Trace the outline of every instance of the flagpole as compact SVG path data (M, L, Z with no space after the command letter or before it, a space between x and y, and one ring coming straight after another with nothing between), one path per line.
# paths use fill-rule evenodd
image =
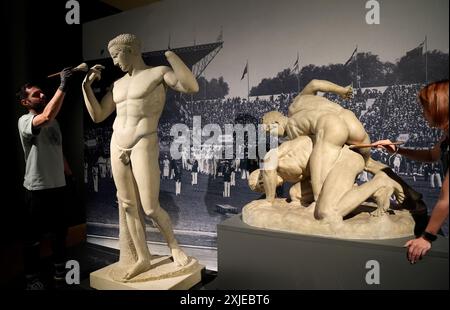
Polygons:
M194 46L196 46L196 27L194 24L194 39L193 37L194 41L193 39Z
M362 88L360 86L359 77L358 59L357 57L358 53L358 44L356 47L355 61L356 63L356 84L358 88Z
M168 47L168 50L171 50L171 31L169 31Z
M428 74L427 53L428 49L427 44L427 36L425 36L425 66L426 80L426 84L428 84Z
M248 89L247 96L247 103L249 103L249 77L250 73L249 75L250 69L249 71L248 59L247 61L247 87L248 85L247 91Z
M299 62L299 52L297 52L297 76L298 88L297 95L300 91L300 77Z

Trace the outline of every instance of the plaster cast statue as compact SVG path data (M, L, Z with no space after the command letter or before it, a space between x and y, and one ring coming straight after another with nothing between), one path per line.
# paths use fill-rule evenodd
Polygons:
M122 34L111 40L107 46L115 66L119 67L126 74L113 83L111 88L99 103L91 87L93 82L101 78L101 71L105 67L94 65L87 74L83 82L82 87L86 107L93 121L97 123L104 121L115 109L117 114L114 122L110 148L111 152L111 165L119 203L120 229L120 265L125 268L120 280L127 281L151 269L151 255L146 244L145 226L141 212L152 219L159 229L170 247L175 265L186 266L190 260L180 248L174 236L171 221L166 211L161 208L159 202L160 176L158 160L159 154L157 130L159 119L164 107L168 87L183 93L194 93L198 91L198 84L193 74L178 56L170 50L164 54L171 66L150 67L145 64L140 52L140 43L136 36L129 34Z
M332 92L344 98L351 98L353 91L351 87L343 87L327 81L312 80L294 100L289 109L288 118L277 111L266 113L263 118L263 123L267 129L278 135L287 137L289 141L282 143L280 147L269 152L264 160L263 169L253 176L250 186L266 193L266 199L251 202L243 208L243 221L254 226L321 235L348 238L379 239L410 236L414 229L414 220L407 210L395 210L396 214L387 213L390 206L390 198L393 193L403 208L424 206L419 194L408 186L385 165L370 159L370 147L350 149L349 145L370 144L370 139L363 126L352 112L317 94L317 92ZM285 181L294 183L290 190L291 203L275 198L276 187ZM376 212L363 212L344 220L344 216L350 215L371 196L376 202ZM355 186L355 179L363 170L374 174L374 179L359 186ZM306 209L303 204L310 204Z
M311 80L288 108L288 118L275 110L264 115L263 122L269 131L275 129L277 134L292 140L300 136L309 136L314 137L314 145L310 160L311 183L314 199L317 200L328 174L335 163L344 145L370 144L370 139L362 124L351 110L346 109L322 96L317 95L317 92L332 92L344 98L351 98L353 91L352 86L342 87L331 82L322 80ZM396 182L402 186L406 196L405 205L409 209L414 209L425 206L421 200L421 195L411 188L385 165L372 159L370 155L370 147L357 149L363 157L365 162L365 170L373 174L383 171Z
M315 214L315 219L336 223L343 221L343 218L358 207L370 197L375 197L378 207L372 215L379 216L384 214L390 206L390 198L393 193L400 203L404 198L402 186L387 176L384 172L380 171L375 175L373 179L359 186L354 186L355 180L359 173L363 171L365 164L363 157L345 146L341 148L338 159L330 171L318 199L311 209ZM253 190L266 193L266 199L273 203L275 199L276 187L285 182L289 182L293 184L290 190L291 201L298 201L305 205L314 202L310 182L309 163L313 148L313 140L308 136L301 136L292 140L286 141L276 148L267 153L264 162L276 157L276 169L267 169L257 170L252 173L248 183Z
M310 160L314 145L314 137L300 136L294 139L284 142L278 147L268 152L264 158L262 168L255 171L250 175L249 182L250 189L267 194L265 199L255 200L244 206L242 213L242 218L244 222L252 226L311 235L350 239L381 239L407 237L413 234L415 222L409 211L404 210L392 209L390 199L393 193L399 203L403 202L405 196L402 186L382 171L378 171L371 180L358 186L355 182L357 175L365 169L365 161L362 155L352 150L346 144L342 147L334 164L327 176L317 200L314 199L311 185ZM289 191L291 202L275 197L276 187L282 185L285 181L293 184ZM371 197L375 200L376 204L365 201Z
M328 92L332 92L337 94L344 98L349 98L354 94L351 86L343 87L327 81L319 80L312 80L293 101L289 108L288 118L278 117L281 120L280 125L278 130L280 135L286 135L291 139L304 135L315 135L315 140L314 147L310 158L311 172L311 184L315 200L317 200L324 182L332 166L337 159L343 145L346 144L357 144L370 143L370 139L364 128L353 112L344 108L337 104L321 96L316 95L318 91ZM360 150L366 161L370 158L370 148ZM271 117L277 117L275 114L267 114L262 123L268 123L272 122Z

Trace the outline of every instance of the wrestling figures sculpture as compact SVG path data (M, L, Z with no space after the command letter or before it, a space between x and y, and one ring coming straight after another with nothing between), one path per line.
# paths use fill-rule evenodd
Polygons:
M390 199L393 194L400 206L408 197L408 203L420 196L398 178L384 172L390 168L370 158L370 148L351 149L350 145L370 144L370 139L363 126L352 112L325 98L317 95L318 91L335 93L344 98L352 97L352 87L342 87L328 81L312 80L294 100L289 108L287 117L276 111L265 114L263 120L266 129L280 136L286 136L289 140L267 153L264 159L263 167L253 172L249 179L249 184L252 189L266 194L266 199L253 201L243 208L243 220L249 225L266 228L316 235L355 239L375 239L396 238L413 235L415 221L407 210L390 210ZM291 203L275 197L276 189L285 181L294 184L290 189ZM363 169L374 175L373 179L358 186L354 182ZM361 212L361 205L371 205L365 201L371 197L376 201L376 209L372 212Z

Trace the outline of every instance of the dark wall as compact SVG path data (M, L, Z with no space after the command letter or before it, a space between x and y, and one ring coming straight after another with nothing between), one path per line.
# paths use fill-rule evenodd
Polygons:
M2 226L2 230L8 231L8 236L17 236L16 232L20 229L20 214L23 191L24 157L17 130L17 119L28 111L15 101L15 92L26 82L32 81L43 88L46 93L47 97L51 98L59 85L59 78L47 79L47 75L58 71L67 66L76 66L82 62L82 23L91 20L120 12L99 1L87 0L80 0L81 24L68 25L64 19L68 11L65 7L67 1L63 0L53 1L40 1L10 0L1 2L2 10L2 22L6 31L6 55L3 66L6 78L6 96L2 104L7 106L3 124L6 128L4 138L8 151L3 154L6 184L3 188L12 202L6 211L5 218L10 219L7 224ZM76 182L77 198L83 197L83 106L81 90L81 81L83 76L74 77L74 85L69 90L58 118L63 135L63 146L65 155L73 171ZM71 208L71 224L75 225L84 222L84 213L83 200L79 199Z
M59 84L59 78L47 79L47 75L59 71L66 66L75 66L82 62L82 23L119 12L97 0L80 0L81 25L69 25L64 21L67 12L65 0L49 1L0 0L2 28L4 32L2 46L2 80L4 97L2 101L2 150L1 162L2 178L2 209L0 231L0 287L21 287L18 280L22 271L22 251L21 240L23 229L23 177L25 163L17 129L17 121L20 116L28 112L15 101L15 93L25 82L33 81L43 88L48 98L52 96ZM58 118L63 136L63 144L65 155L72 168L75 177L74 194L67 203L70 210L70 226L85 223L83 183L83 105L81 93L81 84L82 76L75 78L73 87L69 91ZM74 235L72 239L80 238Z

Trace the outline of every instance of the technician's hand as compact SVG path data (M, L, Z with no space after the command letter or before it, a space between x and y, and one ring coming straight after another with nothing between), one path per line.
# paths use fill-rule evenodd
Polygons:
M60 74L60 84L59 89L64 92L68 91L67 90L68 84L73 74L72 69L71 67L67 67L62 70Z
M374 145L372 146L377 146L377 148L381 148L385 150L389 153L394 153L396 152L398 147L397 146L392 144L392 143L393 142L388 139L384 140L380 140L372 143ZM388 145L383 145L383 144L387 144Z
M411 264L415 263L423 257L431 248L431 243L423 238L424 237L420 237L412 240L409 240L404 246L408 248L407 251L407 257Z
M85 84L90 85L96 80L100 80L101 78L101 70L105 69L105 67L101 65L97 64L98 65L94 65L87 73L85 78L83 82Z

